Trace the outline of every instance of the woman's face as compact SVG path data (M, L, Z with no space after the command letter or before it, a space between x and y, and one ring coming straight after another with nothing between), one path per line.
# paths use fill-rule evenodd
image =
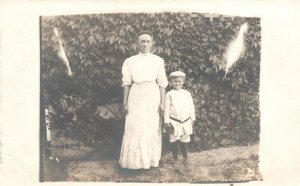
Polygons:
M138 47L140 51L140 52L145 53L150 52L151 48L153 44L153 41L151 36L147 34L143 34L139 36L138 39Z

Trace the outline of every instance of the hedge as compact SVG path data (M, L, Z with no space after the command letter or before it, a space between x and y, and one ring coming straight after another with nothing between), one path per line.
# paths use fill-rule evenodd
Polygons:
M122 97L121 78L121 68L124 60L138 52L135 42L135 36L139 31L148 30L153 33L155 42L152 52L164 58L167 75L174 70L183 70L187 75L185 88L191 92L196 106L195 143L201 149L205 149L235 145L246 145L259 142L260 124L259 96L260 52L261 29L259 18L235 17L231 19L225 19L221 16L216 20L212 22L206 19L204 14L176 13L165 12L148 14L142 13L94 14L86 15L71 15L42 17L41 27L42 45L42 98L50 112L51 129L58 131L57 135L62 135L76 138L88 143L92 143L106 139L113 139L124 123L124 119L119 110ZM246 50L234 66L225 77L225 70L226 64L225 55L229 42L236 37L240 27L244 22L248 22L248 31L245 37ZM54 27L58 29L73 72L73 77L66 76L65 68L57 54L59 49L58 41L53 31Z

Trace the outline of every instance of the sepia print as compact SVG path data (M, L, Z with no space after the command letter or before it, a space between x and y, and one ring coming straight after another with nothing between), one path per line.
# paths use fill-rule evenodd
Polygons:
M261 49L261 26L259 17L248 17L192 12L161 12L157 13L125 13L45 16L40 16L41 60L41 111L40 135L41 139L40 180L46 182L66 181L89 182L143 182L166 183L180 182L187 183L211 183L244 182L263 180L259 168L260 117L259 102L259 93ZM187 119L177 120L173 118L180 126L178 130L166 120L166 104L162 97L176 88L174 77L182 77L182 85L178 88L190 93L193 113ZM185 141L180 134L176 150L173 139L174 129L178 132L187 120L191 123L191 129ZM135 115L131 121L132 126L129 130L129 115L133 112L149 112L149 106L157 109L157 113L147 115L142 119ZM139 82L139 77L149 77L157 63L161 64L152 84L148 86L147 80ZM144 130L157 130L157 136L145 138ZM136 60L142 68L124 67L132 60ZM149 41L149 51L144 60L143 43ZM127 103L123 101L128 87L127 98L133 100L126 109ZM189 100L189 96L177 101L184 106ZM133 130L135 135L141 137L134 141L130 141ZM188 105L180 108L182 112L188 110ZM138 162L127 166L123 162ZM125 76L135 70L134 75ZM153 161L151 153L156 153ZM145 148L151 142L151 147ZM158 127L153 129L152 124ZM185 131L190 130L183 127ZM132 157L139 156L146 158ZM149 88L153 84L154 88Z

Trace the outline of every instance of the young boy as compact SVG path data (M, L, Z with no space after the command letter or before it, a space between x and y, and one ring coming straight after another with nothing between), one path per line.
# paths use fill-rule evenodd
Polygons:
M187 143L190 142L190 134L192 134L193 130L192 128L195 120L195 109L192 97L189 91L182 89L185 79L186 74L180 71L175 71L170 74L170 78L171 84L173 89L166 94L165 105L164 122L170 134L170 140L172 152L174 160L174 165L177 166L178 152L178 144L180 147L184 164L187 165L187 157L188 159L187 150Z

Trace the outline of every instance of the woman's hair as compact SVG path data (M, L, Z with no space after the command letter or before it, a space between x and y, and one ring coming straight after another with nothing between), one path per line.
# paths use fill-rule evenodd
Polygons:
M151 32L147 31L142 31L140 32L136 35L136 40L138 40L138 37L144 34L150 35L153 40L153 34Z

